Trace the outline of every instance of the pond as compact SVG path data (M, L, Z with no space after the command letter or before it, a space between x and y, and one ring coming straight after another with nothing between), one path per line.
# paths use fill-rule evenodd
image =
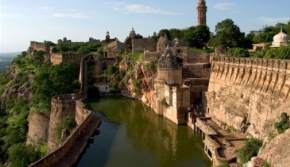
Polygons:
M122 97L106 97L99 100L91 101L88 104L91 109L97 112L97 113L103 120L100 130L100 134L94 137L94 142L89 145L79 162L78 167L185 167L189 166L194 167L210 167L211 163L203 152L202 141L200 136L193 133L193 130L185 126L178 126L164 118L157 115L149 108L138 101Z

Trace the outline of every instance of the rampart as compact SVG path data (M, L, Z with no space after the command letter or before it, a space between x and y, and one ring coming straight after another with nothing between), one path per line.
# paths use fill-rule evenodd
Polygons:
M100 119L91 111L87 109L82 101L83 100L77 100L76 98L75 102L76 106L76 116L75 118L78 125L70 135L60 147L43 158L38 161L31 164L30 167L70 167L74 165L78 160L80 156L86 147L87 145L88 140L96 131L97 130L101 123Z
M289 102L290 82L290 60L284 60L257 59L245 58L236 58L214 57L212 59L210 82L207 95L208 113L215 121L221 125L225 125L250 134L255 137L264 138L274 132L274 124L282 112L286 112L290 113L290 109L286 107Z
M59 64L73 62L80 62L81 59L81 55L76 53L67 52L65 53L52 53L50 57L50 60L53 65L57 65Z
M49 48L45 45L45 43L38 42L34 41L31 41L30 44L30 51L38 51L49 52Z

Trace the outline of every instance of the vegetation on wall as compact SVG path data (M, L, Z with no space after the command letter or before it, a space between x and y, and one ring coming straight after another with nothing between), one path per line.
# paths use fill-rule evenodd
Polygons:
M41 52L36 52L32 55L29 55L24 52L16 58L15 58L9 70L9 71L4 72L4 75L0 75L0 96L6 97L5 104L2 109L0 119L0 164L9 161L12 166L25 166L29 163L36 160L45 153L44 147L25 146L28 122L27 121L28 114L32 111L37 112L48 112L50 108L50 101L51 97L60 94L71 93L78 89L79 85L77 81L79 66L76 64L66 64L55 66L53 66L49 63L45 63L43 56L46 56ZM17 94L12 94L5 92L8 90L18 91L19 88L30 95L25 96L21 96L20 92ZM25 156L21 157L22 155L19 150L22 150Z
M251 160L251 158L257 155L262 145L263 144L261 140L256 139L252 138L253 139L248 139L243 147L239 150L238 151L238 155L242 163L245 163Z
M76 123L74 117L70 116L66 116L61 123L57 125L56 132L57 140L59 144L61 142L61 138L62 132L63 130L67 130L69 133L76 127Z
M280 121L275 123L275 127L280 134L285 132L286 130L290 128L290 122L289 115L286 113L282 113L280 117Z

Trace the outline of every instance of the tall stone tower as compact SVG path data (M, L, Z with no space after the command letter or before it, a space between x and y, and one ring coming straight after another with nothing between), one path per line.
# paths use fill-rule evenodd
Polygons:
M206 19L207 15L206 17L207 12L207 8L205 0L198 0L197 5L197 24L200 25L207 25L206 21L207 21Z

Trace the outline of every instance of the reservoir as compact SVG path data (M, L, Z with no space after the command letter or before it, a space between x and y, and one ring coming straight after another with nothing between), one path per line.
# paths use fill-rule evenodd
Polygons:
M193 133L193 130L185 126L178 126L164 118L157 115L149 108L138 101L122 97L108 97L97 100L88 102L88 106L102 118L102 124L100 128L100 134L94 137L94 142L90 144L82 156L77 167L210 167L211 163L203 152L202 141L200 136Z

